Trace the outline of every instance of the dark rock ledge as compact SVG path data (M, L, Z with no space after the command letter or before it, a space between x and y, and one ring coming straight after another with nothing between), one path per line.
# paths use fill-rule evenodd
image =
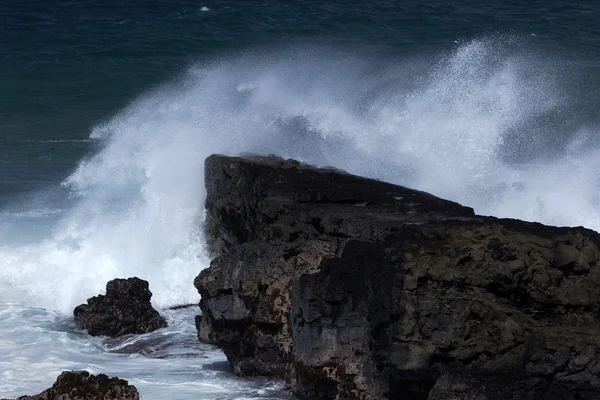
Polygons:
M150 332L167 326L166 320L151 306L151 294L147 281L135 277L126 279L115 279L106 283L106 295L99 295L88 299L86 304L79 305L74 310L75 321L79 327L87 330L90 335L95 336L103 335L113 337L129 334L137 334Z
M129 385L127 381L117 378L108 378L105 374L91 375L86 371L66 371L61 374L51 388L44 391L37 395L20 397L16 400L114 400L139 400L139 395L135 386Z
M515 220L476 216L472 209L414 190L329 169L319 169L274 157L228 157L215 155L206 159L207 229L214 258L209 268L201 272L194 282L201 295L202 318L198 321L199 338L222 348L238 374L287 378L294 393L304 399L581 399L600 399L600 236L584 228L559 228Z

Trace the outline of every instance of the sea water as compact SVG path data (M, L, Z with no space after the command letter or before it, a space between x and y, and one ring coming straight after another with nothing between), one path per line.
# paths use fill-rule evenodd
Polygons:
M0 3L0 277L0 397L34 394L50 386L62 370L80 369L120 377L137 386L143 399L286 399L281 381L236 378L219 349L197 342L194 320L198 307L173 310L169 307L200 301L192 280L210 261L202 228L205 196L203 162L209 154L272 153L416 188L473 207L477 213L600 230L600 27L600 5L555 1L525 6L519 3L443 2L342 2L152 1L138 3L40 0ZM108 280L135 276L149 281L154 306L167 318L170 327L148 334L117 339L91 338L73 324L72 309L90 297L103 292Z

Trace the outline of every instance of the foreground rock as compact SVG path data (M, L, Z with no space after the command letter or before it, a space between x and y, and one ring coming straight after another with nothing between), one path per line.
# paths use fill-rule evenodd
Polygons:
M533 399L600 399L600 236L584 228L559 228L514 220L477 216L469 208L416 191L331 170L317 169L272 157L233 158L213 155L206 160L207 228L214 260L194 281L201 295L202 318L198 321L199 339L221 346L237 374L285 377L298 397L306 399Z
M16 400L52 400L56 399L65 400L139 400L139 395L135 386L129 385L127 381L117 378L108 378L105 374L91 375L86 371L69 371L61 374L51 388L37 395L20 397Z
M135 277L127 279L114 279L106 284L106 295L98 295L87 300L87 304L78 305L74 310L75 321L81 328L86 329L90 335L96 336L103 335L113 337L129 334L147 333L167 326L166 320L153 308L150 301L152 294L149 289L148 282Z

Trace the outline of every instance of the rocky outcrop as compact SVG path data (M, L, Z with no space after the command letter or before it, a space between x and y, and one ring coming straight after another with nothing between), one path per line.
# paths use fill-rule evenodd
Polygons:
M135 277L126 279L114 279L106 284L106 295L99 295L88 299L86 304L79 305L74 310L75 321L79 327L87 330L90 335L97 336L103 335L113 337L129 334L136 334L150 332L167 326L166 320L153 308L150 301L152 294L149 289L148 282Z
M56 399L65 400L139 400L139 395L135 386L129 385L127 381L117 378L108 378L105 374L91 375L86 371L68 371L61 374L51 388L37 395L20 397L16 400L52 400Z
M296 395L305 399L533 399L600 399L600 236L584 228L558 228L523 221L476 216L471 209L421 192L328 169L319 169L274 157L237 157L211 156L206 161L207 229L214 260L194 281L201 295L202 316L197 322L200 340L221 346L237 374L285 377Z

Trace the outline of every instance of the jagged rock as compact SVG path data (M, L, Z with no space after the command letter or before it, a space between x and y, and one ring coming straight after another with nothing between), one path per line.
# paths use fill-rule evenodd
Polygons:
M79 305L74 310L75 321L81 328L86 329L90 335L97 336L104 335L112 337L128 334L144 333L153 331L167 326L166 320L153 308L150 301L152 294L149 289L148 282L135 277L126 279L114 279L106 284L106 295L99 295L88 299L86 304Z
M201 295L202 318L197 319L199 339L221 346L237 374L285 377L298 397L306 399L461 399L465 400L528 399L600 399L600 235L584 228L559 228L509 219L475 216L472 209L421 192L328 169L320 169L274 157L237 157L211 156L206 160L207 230L214 258L209 268L201 272L194 282Z
M114 377L109 379L105 374L91 375L86 371L66 371L61 374L51 388L37 395L20 397L16 400L114 400L139 400L139 395L135 386L129 385L127 381Z

